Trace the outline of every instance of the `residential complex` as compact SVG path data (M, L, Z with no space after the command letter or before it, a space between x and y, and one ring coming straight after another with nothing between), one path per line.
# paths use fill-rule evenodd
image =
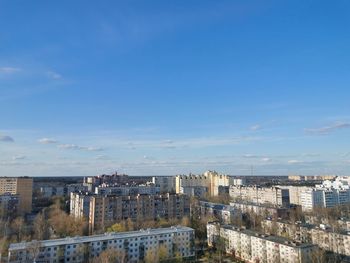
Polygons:
M318 226L310 224L297 223L293 224L287 221L275 221L266 219L262 221L262 228L266 232L273 232L280 236L286 236L294 240L304 242L308 242L317 245L321 248L341 255L350 256L350 236L347 231L341 231L337 232L332 230L330 225L330 227L323 225Z
M190 204L188 196L179 194L144 195L121 196L111 195L100 195L81 193L71 193L71 209L70 213L74 216L79 218L84 216L88 218L89 224L89 229L90 233L94 233L94 231L104 231L109 226L117 222L128 219L139 222L146 220L154 220L158 218L173 219L180 219L190 214Z
M176 175L176 193L203 193L207 193L211 196L217 196L219 193L219 186L229 186L232 179L227 175L223 175L218 173L214 171L208 171L201 175L192 175L194 174L186 175Z
M236 201L249 202L257 204L269 204L284 207L288 207L290 203L289 198L289 189L283 189L279 187L271 187L249 186L239 186L231 185L229 191L230 197Z
M18 209L18 213L22 214L26 213L30 213L32 210L32 205L33 183L33 179L28 177L0 177L0 194L4 194L9 193L14 195L18 195L19 200Z
M223 239L226 253L231 254L236 258L240 259L246 262L277 263L281 262L290 263L311 263L316 255L317 248L315 245L295 242L289 240L284 238L262 234L254 231L242 229L229 225L220 226L217 222L209 222L207 225L207 230L208 246L214 246L220 243L220 239Z
M221 222L227 224L228 224L232 223L235 218L241 218L242 214L240 210L233 207L229 205L214 203L203 201L199 201L198 206L199 207L201 216L210 216L215 218Z
M156 186L160 188L160 192L163 193L171 193L175 192L176 184L176 177L174 176L156 176L152 177L152 183Z
M102 185L95 187L95 193L98 195L117 195L122 196L131 195L146 194L151 195L160 194L160 187L159 187L152 185L130 185L132 186L126 185L111 185L102 184Z
M154 256L156 262L161 250L163 250L163 259L170 259L178 256L184 258L195 257L194 240L194 229L182 226L178 227L151 229L130 232L108 233L97 235L59 239L48 240L17 243L10 244L8 255L8 262L12 263L31 262L46 262L50 263L59 262L73 262L78 263L87 262L87 260L98 256L104 251L110 249L118 252L118 256L122 262L139 262L145 259L149 255Z

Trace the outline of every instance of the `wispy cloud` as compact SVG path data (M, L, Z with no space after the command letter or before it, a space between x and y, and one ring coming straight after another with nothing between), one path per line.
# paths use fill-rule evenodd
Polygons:
M3 74L13 74L18 72L22 70L21 69L16 67L0 67L0 73Z
M47 74L47 75L49 78L57 80L62 78L62 75L56 72L52 71L48 71Z
M306 133L317 135L324 135L328 134L337 130L343 129L350 128L350 123L346 122L337 122L331 125L318 128L308 128L304 129Z
M294 160L288 160L288 164L299 164L303 163L303 161L292 159Z
M105 149L98 147L90 147L80 146L73 144L61 144L57 146L57 147L61 149L71 150L75 150L92 151L102 151Z
M22 160L28 158L24 155L15 155L17 156L13 156L12 159L12 160L17 161L18 160Z
M252 131L256 131L262 129L262 126L259 124L257 124L250 127L251 132Z
M270 162L271 160L271 158L265 157L261 159L261 161L266 162Z
M38 140L39 143L44 144L54 144L58 142L57 140L48 138L42 138Z
M5 135L0 135L0 142L14 142L14 139L12 137Z

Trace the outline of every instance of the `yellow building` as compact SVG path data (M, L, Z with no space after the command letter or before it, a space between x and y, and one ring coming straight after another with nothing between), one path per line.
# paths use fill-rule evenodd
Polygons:
M23 213L30 213L32 209L32 203L33 183L33 179L28 177L0 177L0 194L11 193L11 194L15 194L19 196L19 201L18 212L22 214Z
M227 175L220 174L214 171L206 171L204 174L200 175L192 175L194 174L186 175L177 175L175 180L176 186L176 193L181 193L181 188L192 187L206 187L210 196L217 196L219 191L219 186L229 186L230 184L230 177Z

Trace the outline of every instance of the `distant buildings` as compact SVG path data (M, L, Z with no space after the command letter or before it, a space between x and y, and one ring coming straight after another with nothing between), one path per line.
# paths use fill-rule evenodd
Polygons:
M31 212L32 208L33 181L33 179L28 177L0 177L0 194L4 194L9 193L14 195L18 195L19 201L18 207L18 211L20 214L29 213Z
M116 196L118 195L102 195L78 193L72 193L70 202L71 206L70 214L78 218L84 217L88 218L90 234L97 230L104 230L113 224L120 221L130 219L134 221L141 222L145 220L154 220L158 218L171 219L180 219L190 214L190 204L188 196L179 194L144 195Z
M73 262L78 263L87 262L89 259L97 257L104 251L109 250L116 252L120 261L134 263L142 261L150 255L157 263L157 259L160 255L160 251L163 250L163 255L164 259L169 259L177 257L186 258L195 256L194 237L194 230L187 227L173 227L169 228L163 228L117 233L109 233L98 235L79 237L38 241L26 242L10 244L8 255L8 262L12 263L31 262L46 262L50 263L59 262Z
M326 207L324 208L333 207L339 205L343 205L350 204L350 189L349 182L343 178L338 178L334 181L329 181L327 180L320 184L312 188L308 188L301 192L300 197L301 204L303 211L310 211L317 207Z
M257 204L253 203L243 202L235 201L237 202L230 202L230 206L241 211L243 213L249 213L253 212L258 215L266 217L268 216L273 217L287 218L290 214L291 209L289 208L274 206L270 204Z
M175 192L176 184L175 180L176 182L175 176L156 176L152 177L152 183L160 188L160 192L163 193L173 193Z
M289 175L288 178L288 180L295 181L316 181L329 180L333 180L338 176L332 175Z
M290 203L289 198L289 189L283 189L279 187L271 187L249 186L237 186L231 185L229 191L230 197L237 201L248 202L258 204L270 204L275 206L288 207Z
M102 185L95 187L95 193L98 195L116 195L120 196L144 194L151 195L160 194L160 187L152 185L130 185L132 186L126 185L121 185L111 186L103 184Z
M236 258L240 259L246 262L277 263L281 262L292 263L310 263L314 261L316 255L317 247L311 244L305 244L291 241L284 238L274 236L261 234L250 230L246 230L234 227L235 226L225 225L221 226L214 222L207 224L207 230L208 246L215 246L223 243L226 253L232 254ZM221 238L224 241L220 241Z
M175 181L176 179L176 193L185 193L191 195L203 195L207 193L210 196L218 196L219 192L219 186L229 186L231 178L227 175L218 174L217 172L213 171L208 171L201 175L192 175L194 174L186 175L177 175Z

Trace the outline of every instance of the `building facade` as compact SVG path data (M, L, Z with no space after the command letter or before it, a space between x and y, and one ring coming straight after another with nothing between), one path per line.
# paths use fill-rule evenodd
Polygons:
M45 262L49 263L62 262L82 263L99 256L103 251L110 250L115 251L122 262L127 262L134 263L142 261L149 255L154 256L155 259L160 256L158 254L162 247L164 259L170 259L178 256L182 258L195 257L194 238L194 229L186 227L171 227L165 228L152 229L128 232L113 233L107 233L99 235L38 241L26 242L10 244L8 255L8 262L12 263L31 262Z
M18 195L19 201L18 207L18 211L20 214L29 213L30 213L32 209L32 205L33 183L33 179L28 177L0 177L0 194L10 193L11 194Z
M176 179L176 193L181 193L181 191L186 191L186 188L190 189L199 188L197 187L203 188L207 188L208 194L211 196L218 196L219 192L219 186L229 186L232 179L227 175L223 175L218 173L214 171L207 171L201 175L192 175L194 174L186 175L177 175L175 181Z
M274 236L261 234L253 231L237 228L233 226L227 225L220 226L215 222L212 223L208 223L207 227L208 243L209 246L214 246L219 239L220 238L224 240L225 248L226 253L230 254L237 258L246 262L277 263L281 262L292 263L309 263L313 262L313 258L317 249L316 245L293 242L284 238Z
M156 176L152 177L152 183L160 188L160 192L163 193L175 193L176 183L176 177L174 176Z
M283 189L279 187L271 187L249 186L239 186L231 185L229 191L230 197L236 200L244 202L248 202L258 204L269 204L282 207L288 207L290 203L289 196L289 189Z
M129 219L136 222L141 222L145 220L155 220L159 218L170 219L179 219L190 215L190 204L189 197L185 195L177 194L145 195L122 196L110 195L97 195L73 193L71 196L71 214L77 218L86 217L89 223L89 229L90 233L94 233L96 231L103 231L108 227L115 223Z

